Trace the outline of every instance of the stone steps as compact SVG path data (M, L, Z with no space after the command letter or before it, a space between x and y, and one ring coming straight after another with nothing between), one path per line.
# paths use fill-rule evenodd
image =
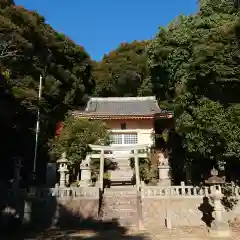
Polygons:
M130 181L132 180L133 172L131 168L120 167L120 168L116 170L111 172L111 181Z
M114 185L117 182L124 182L122 183L130 182L132 181L133 173L133 171L130 166L129 162L129 158L124 157L124 155L120 155L115 159L117 159L118 169L111 171L111 180Z
M130 187L120 187L105 189L104 195L103 198L102 219L106 221L109 220L117 219L120 225L124 227L134 228L138 225L137 204L137 199L136 188L135 190L132 186Z
M120 180L125 181L131 181L132 179L132 173L122 172L117 172L113 174L111 174L111 181L122 181Z
M128 186L121 186L117 187L113 187L106 189L105 188L104 196L112 197L117 196L119 196L120 193L120 196L135 196L137 195L137 191L135 187L131 186L127 187Z

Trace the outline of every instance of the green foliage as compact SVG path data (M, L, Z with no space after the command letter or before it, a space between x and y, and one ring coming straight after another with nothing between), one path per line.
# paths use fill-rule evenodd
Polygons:
M110 179L110 172L108 171L112 171L117 169L117 162L112 161L112 159L106 159L108 158L104 159L104 179ZM92 174L92 178L98 179L96 178L98 177L100 170L100 159L91 159L90 165Z
M106 97L113 96L129 96L146 95L150 95L152 90L151 83L148 78L148 71L147 60L146 47L149 41L143 41L141 42L135 41L129 44L125 43L121 44L119 48L109 53L109 55L105 55L101 62L95 63L94 72L94 77L96 84L95 95L100 96Z
M238 200L234 193L234 188L235 186L231 184L224 184L222 187L222 192L224 196L223 197L221 201L221 202L223 205L226 211L231 211L235 207L238 202Z
M109 144L109 139L108 135L107 128L104 122L98 121L92 121L85 119L80 119L70 116L65 119L60 135L51 140L50 141L50 145L55 159L59 158L63 152L66 152L67 158L72 164L79 163L85 158L87 153L91 151L89 144L97 144L102 145Z
M161 137L168 148L171 162L174 166L174 155L179 170L196 169L199 175L204 174L213 165L225 162L228 167L234 162L239 162L240 152L240 49L240 21L239 0L199 0L199 12L193 15L187 16L182 15L170 23L168 27L160 29L154 40L120 44L121 46L103 57L102 61L93 63L83 48L77 45L66 36L53 30L38 13L16 6L12 0L3 0L0 4L0 83L0 125L2 148L2 157L11 170L12 157L20 156L28 167L26 175L31 167L34 149L36 114L38 106L41 113L40 134L38 154L39 158L47 162L48 140L54 136L56 123L64 118L65 114L72 109L77 109L85 104L87 95L92 94L105 97L114 96L129 96L156 95L160 102L161 107L174 110L175 128L168 132L161 130ZM106 139L106 127L101 123L90 122L86 120L77 120L70 117L65 120L64 129L59 138L52 139L53 152L57 158L63 151L67 151L68 158L74 163L81 161L89 150L87 144L96 142L98 137ZM149 161L142 160L140 167L142 179L148 180L155 174L150 165ZM40 73L44 79L42 100L38 102L38 88ZM97 172L99 161L92 160L93 171ZM114 163L106 159L106 169L114 168ZM179 166L180 157L183 166Z
M150 44L148 48L150 78L153 86L154 92L161 100L172 101L173 103L175 122L175 131L182 139L174 144L182 144L184 161L184 167L188 168L194 165L201 175L208 170L204 167L225 162L229 165L239 157L240 124L239 109L240 96L239 98L240 84L239 33L240 13L233 0L200 0L200 10L197 14L189 16L180 16L175 20L166 28L161 28L155 39Z
M47 140L55 134L56 123L62 119L68 110L75 109L84 104L85 102L84 98L86 94L90 94L94 86L91 73L91 61L88 55L82 47L77 45L66 36L55 31L50 25L46 24L44 18L37 13L14 5L12 1L1 1L0 16L0 60L1 81L0 92L1 111L0 124L1 138L3 145L2 157L5 161L5 169L11 168L12 158L17 156L22 158L24 164L23 173L26 169L26 175L29 175L33 161L35 138L35 131L37 106L39 106L41 114L40 131L38 154L38 168L43 168L48 160ZM38 90L40 73L43 77L43 92L41 102L38 102Z
M201 13L205 14L206 15L214 14L215 12L226 13L231 13L235 11L236 11L237 5L237 1L239 0L201 0L199 1L200 5L200 9Z
M144 181L145 183L150 184L154 183L154 182L157 178L157 170L156 166L152 165L150 159L151 158L139 158L139 165L140 179ZM130 158L130 165L132 169L136 169L135 168L134 158Z
M0 8L3 8L1 9L14 5L15 4L13 0L1 0L0 4Z
M184 105L176 120L176 130L184 136L184 147L191 153L200 154L204 158L213 159L217 162L220 161L224 162L227 158L240 158L240 124L239 119L240 115L236 112L234 107L224 108L224 106L217 102L206 99L198 99L195 105L189 101L188 105Z

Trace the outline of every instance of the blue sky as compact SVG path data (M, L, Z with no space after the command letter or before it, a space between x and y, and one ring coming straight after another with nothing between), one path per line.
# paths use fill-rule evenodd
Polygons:
M83 46L93 59L100 60L104 54L116 48L122 42L130 42L134 40L144 40L153 38L158 30L158 26L166 26L169 22L182 13L187 15L197 11L197 0L15 0L15 3L31 10L35 10L45 17L47 23L51 24L54 29L67 35L78 44Z

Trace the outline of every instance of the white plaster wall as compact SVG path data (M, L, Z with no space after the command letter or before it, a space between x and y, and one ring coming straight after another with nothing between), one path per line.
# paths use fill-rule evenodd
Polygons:
M154 137L153 139L154 135L153 136L154 132L154 129L139 129L138 136L138 143L141 144L146 144L153 145L154 141L153 142Z
M151 145L154 143L153 138L154 140L153 134L154 136L154 120L152 119L135 119L131 120L106 120L107 125L109 129L109 131L117 133L137 133L138 135L138 144L147 144ZM122 130L121 127L121 123L125 123L126 125L126 129Z

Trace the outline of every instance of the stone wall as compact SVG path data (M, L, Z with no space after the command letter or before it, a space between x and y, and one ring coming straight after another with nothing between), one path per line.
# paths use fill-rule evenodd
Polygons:
M105 214L102 220L111 220L111 218L119 218L124 217L123 222L127 219L126 215L134 211L134 217L130 221L141 221L146 229L155 229L166 226L166 219L170 222L172 227L190 226L189 227L205 226L207 222L211 221L211 215L213 210L212 203L210 199L211 189L207 187L179 186L163 187L153 187L145 186L141 188L141 202L139 198L139 207L137 207L137 190L132 186L128 188L113 188L105 190L103 201L103 214L105 210ZM99 220L100 201L98 188L57 188L38 191L33 193L29 192L21 195L15 196L9 195L5 200L1 199L1 211L4 212L7 207L15 210L25 224L30 224L34 227L48 228L54 226L76 228L87 222L88 225L95 224ZM240 200L230 212L224 212L224 218L232 221L240 219ZM240 188L236 187L233 192L234 199L240 199ZM114 214L109 210L115 210ZM128 198L129 194L131 198Z
M45 229L51 227L57 227L66 228L79 227L83 224L88 223L88 225L95 224L98 218L99 206L99 197L97 193L95 196L86 196L89 192L89 190L85 192L83 196L63 196L65 197L49 195L37 196L31 196L24 194L19 194L15 196L10 195L10 196L1 199L1 215L0 224L7 225L12 222L18 222L30 227L34 229Z
M178 227L182 227L186 226L193 227L202 226L206 226L207 223L211 223L213 215L212 214L213 208L211 200L206 197L195 197L181 196L179 197L151 197L142 199L142 206L143 218L144 226L148 229L152 229L160 227L166 227L166 220L167 218L173 228ZM225 210L223 214L225 219L232 221L240 220L240 201L229 212Z
M75 227L79 227L83 224L87 222L91 225L92 224L98 219L99 204L99 200L97 199L70 199L68 200L59 200L58 203L58 208L55 213L55 218L52 225L63 227L67 227L69 226L70 228Z
M202 212L198 209L201 203L201 199L193 199L182 198L174 199L162 198L164 199L158 198L146 198L142 200L143 218L145 228L151 228L155 226L164 227L166 223L166 218L171 221L172 227L187 226L200 226L205 224L201 219L202 217Z

